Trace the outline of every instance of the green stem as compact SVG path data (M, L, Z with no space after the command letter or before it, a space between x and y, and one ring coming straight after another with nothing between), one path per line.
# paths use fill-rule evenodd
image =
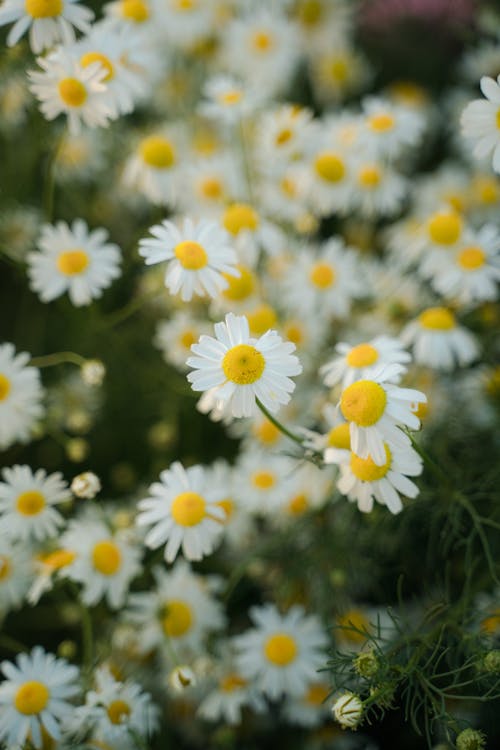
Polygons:
M46 170L46 177L43 195L43 208L46 220L50 222L52 221L54 202L55 186L55 167L59 153L65 138L66 133L64 130L62 134L56 142L54 147L49 155Z
M134 298L123 307L104 317L103 324L106 327L113 327L123 322L140 310L146 303L156 300L160 295L153 296L149 293Z
M91 615L87 607L82 604L81 609L82 644L82 661L86 671L90 674L93 664L93 632Z
M298 444L303 448L303 439L288 429L271 414L258 398L256 398L257 405L266 418L283 434L293 441Z
M70 351L63 352L58 352L48 355L32 358L29 364L36 367L41 368L67 363L73 364L80 367L86 362L85 358L78 354Z
M253 197L253 191L251 174L245 131L243 121L240 119L239 126L239 134L245 178L246 179L248 195L250 203L254 206Z

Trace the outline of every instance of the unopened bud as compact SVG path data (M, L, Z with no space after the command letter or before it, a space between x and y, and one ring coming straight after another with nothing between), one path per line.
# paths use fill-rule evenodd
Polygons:
M362 652L354 659L354 670L361 676L367 678L373 677L377 672L379 668L379 661L373 650Z
M495 674L500 674L500 649L496 649L489 652L484 656L483 663L483 667L485 671Z
M485 746L486 739L484 734L480 731L469 728L459 734L456 739L456 746L457 750L482 750Z
M75 463L79 463L84 460L87 455L89 451L89 444L85 439L81 438L73 438L68 440L66 444L66 452L69 460Z
M85 361L81 367L81 377L86 384L90 386L98 386L102 385L106 372L105 366L100 360L94 359L90 359Z
M89 472L84 472L74 477L71 484L71 490L75 496L84 499L92 499L97 495L101 488L101 483L99 477L92 472L88 471Z
M169 675L168 680L170 686L175 692L180 693L184 692L187 688L193 687L196 683L196 678L192 669L186 665L182 665L174 668Z
M342 728L348 728L355 729L361 722L363 714L363 705L361 699L355 694L347 691L336 700L332 708L332 712L335 719Z

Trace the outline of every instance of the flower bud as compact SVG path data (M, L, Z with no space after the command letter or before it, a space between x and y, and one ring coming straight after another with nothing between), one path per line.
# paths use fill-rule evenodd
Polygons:
M456 739L456 746L457 750L482 750L485 746L485 736L482 732L469 728L459 734Z
M355 671L361 676L365 678L371 678L376 674L379 668L379 661L373 650L367 650L369 651L362 652L355 658L353 663Z
M71 490L76 497L84 499L92 499L97 495L101 488L101 483L99 477L92 472L88 471L89 472L84 472L74 477L71 484Z
M194 686L196 683L196 678L192 669L186 665L181 665L174 668L169 674L168 681L171 688L177 693L182 693L187 689Z
M490 651L484 656L483 663L483 667L484 671L489 672L495 674L500 674L500 649L497 649Z
M86 384L90 386L98 386L102 385L106 372L105 366L100 360L94 359L90 359L85 361L81 367L81 377Z
M363 712L363 705L361 699L355 694L347 691L336 700L332 708L332 712L335 719L343 728L348 728L355 729L361 723Z

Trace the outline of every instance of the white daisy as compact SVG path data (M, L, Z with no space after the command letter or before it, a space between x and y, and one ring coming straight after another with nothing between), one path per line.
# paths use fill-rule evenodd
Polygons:
M6 679L0 685L0 738L9 745L24 746L28 739L37 748L42 748L44 744L42 731L55 740L59 740L61 736L60 726L75 709L67 700L76 696L80 689L77 683L79 676L77 667L70 665L63 659L56 659L52 654L46 653L40 646L36 646L29 654L22 653L16 657L16 664L4 660L0 667Z
M0 483L0 533L4 533L11 540L26 541L32 539L40 541L56 535L58 530L64 523L63 517L53 506L69 499L70 495L69 489L59 472L47 475L42 468L33 473L28 466L16 465L10 468L5 468L2 473L4 481Z
M221 291L227 288L228 283L223 273L237 277L236 260L236 253L230 245L229 235L215 221L201 220L196 223L189 219L185 219L181 228L166 219L161 225L155 225L149 230L153 237L139 240L140 254L148 265L165 261L169 261L164 283L172 294L180 294L183 301L190 301L194 295L217 297Z
M241 723L242 717L242 709L248 707L261 714L265 709L265 703L262 698L257 692L253 684L241 675L235 665L233 659L227 658L216 670L217 682L199 705L197 715L203 719L210 721L222 721L230 725L237 725Z
M222 607L214 596L221 588L222 580L213 576L202 576L192 572L188 563L180 560L168 571L158 568L152 570L157 586L148 592L130 594L129 607L125 617L136 625L139 639L137 645L141 653L147 653L158 647L164 647L167 639L175 650L176 656L188 656L201 648L209 633L220 630L224 627L225 621Z
M254 91L240 80L233 76L225 74L219 74L208 79L203 86L203 92L204 98L198 106L199 113L206 117L223 123L232 124L237 123L254 110L259 101Z
M57 577L63 577L62 570L74 561L76 554L73 550L60 548L43 555L39 555L35 561L35 565L37 574L28 593L27 599L31 605L36 605L44 593L51 590Z
M67 292L72 303L76 306L89 305L94 298L99 298L112 281L120 276L119 264L121 259L121 252L117 245L107 242L108 232L102 228L90 232L84 220L76 219L71 226L61 221L54 225L44 225L38 244L39 252L33 252L28 255L28 271L32 289L37 292L43 302L49 302Z
M0 537L0 620L11 610L17 608L24 602L34 578L35 570L34 566L33 553L29 546L11 543L6 537Z
M239 501L248 512L256 514L271 515L284 505L289 497L293 487L294 471L296 467L296 462L286 456L278 455L262 450L251 449L246 452L242 452L234 469L235 485L235 491Z
M288 723L297 725L308 728L318 727L324 722L331 710L327 700L333 689L326 680L322 679L322 675L318 675L316 679L309 684L301 696L291 697L286 701L283 707L283 715Z
M180 204L186 212L191 211L203 216L212 215L220 215L221 210L228 200L232 200L236 194L241 194L242 186L242 175L239 161L230 153L217 153L212 156L206 156L199 158L193 163L187 166L185 175L186 179L185 191L177 197Z
M353 153L351 145L346 145L328 137L324 133L319 133L314 141L314 149L306 161L306 172L304 178L307 184L308 205L315 216L321 217L336 213L344 214L351 206L353 192L352 169Z
M389 509L392 514L399 513L403 507L400 494L409 498L415 498L420 490L407 476L419 476L423 468L422 461L418 453L412 448L408 446L403 449L385 443L386 462L381 466L374 463L371 457L362 458L351 452L348 463L340 463L340 477L337 483L337 488L352 501L357 502L359 510L363 512L372 512L374 499Z
M495 172L500 173L500 76L495 80L487 76L483 76L480 81L481 91L487 99L475 100L469 103L463 111L461 117L462 134L474 143L474 154L478 159L493 156L493 168Z
M18 440L25 443L29 441L31 431L36 421L45 415L42 403L44 392L40 382L39 370L34 367L26 367L31 357L28 353L16 353L13 344L9 343L0 344L0 450L5 449Z
M205 0L152 0L160 27L161 34L169 44L178 47L185 47L193 45L198 41L211 36L215 13L214 4Z
M160 480L149 487L151 496L140 501L138 506L140 511L135 522L140 526L150 527L145 538L145 544L154 550L166 543L164 554L166 562L172 562L182 546L182 553L189 560L199 560L211 553L220 540L225 513L219 502L224 498L224 487L207 487L207 476L202 466L194 466L184 469L180 462L174 462L169 469L160 474Z
M276 171L277 167L276 162L286 164L292 160L297 160L303 156L308 149L312 135L312 112L307 108L285 104L276 109L268 110L262 114L257 126L256 147L261 163L261 168L265 171Z
M393 158L400 154L404 147L415 146L421 138L424 127L424 120L419 113L397 105L379 97L367 97L362 103L364 114L363 124L364 128L363 137L363 145L371 153L377 156L385 156L389 158Z
M71 521L68 530L60 537L60 542L64 549L75 555L70 563L61 568L60 575L83 585L82 600L87 606L94 606L104 598L112 609L119 609L124 604L131 580L141 571L140 560L141 550L133 540L127 530L114 533L101 521L84 519Z
M114 0L104 5L104 11L107 17L115 23L129 30L138 30L145 35L155 31L158 20L152 0Z
M302 370L299 360L292 354L296 345L282 341L275 331L270 330L258 339L250 338L248 320L244 317L228 313L224 322L215 323L216 338L202 335L198 344L194 344L191 349L196 356L188 358L187 364L195 370L187 375L194 391L206 391L212 388L217 388L217 401L230 402L232 411L235 417L251 416L257 411L256 398L271 412L277 412L281 405L288 403L295 385L289 376L299 375Z
M144 137L138 142L134 153L129 157L123 172L123 181L126 186L137 190L153 203L159 205L175 204L178 188L180 169L179 159L182 153L180 135L174 128L157 130Z
M400 337L404 345L412 348L414 358L417 363L439 370L451 371L457 364L462 367L472 362L479 354L479 347L475 337L467 330L457 324L455 317L451 311L443 307L433 307L425 310L414 320L409 323L403 330Z
M7 38L7 45L11 46L16 44L29 28L30 45L33 52L37 54L61 41L67 44L74 42L75 37L73 27L84 33L88 32L91 28L90 24L94 16L93 11L84 6L76 5L80 0L5 0L0 9L0 26L15 22Z
M325 385L332 387L340 383L343 389L358 379L368 378L374 367L387 364L400 363L408 363L412 358L403 348L400 340L383 335L376 337L368 342L352 345L342 342L338 343L334 348L338 355L321 367L319 371Z
M234 639L237 654L236 664L244 678L254 680L257 687L270 698L276 700L284 694L294 696L303 694L309 683L315 679L317 670L325 664L328 640L317 618L313 616L306 616L302 606L292 606L285 615L280 615L273 603L250 609L250 616L257 626Z
M362 157L353 160L352 169L352 175L354 183L350 205L364 216L368 217L377 216L387 216L399 211L406 196L408 188L407 181L387 163L372 158Z
M415 405L426 401L426 396L421 392L413 389L401 388L394 384L394 379L399 378L406 368L398 364L382 366L371 374L371 378L356 381L343 390L340 399L339 407L343 417L349 422L352 451L361 458L367 458L370 454L377 466L383 466L387 461L384 440L398 447L405 447L409 445L409 437L399 428L403 426L418 430L420 421L414 412Z
M30 89L40 102L40 109L47 120L52 120L61 114L67 115L70 134L80 133L82 121L88 128L106 127L110 118L115 114L107 102L105 78L109 73L99 60L83 67L64 48L59 48L45 57L40 57L36 59L43 71L29 71Z
M202 334L207 334L210 329L209 324L194 317L192 313L181 310L173 312L169 318L158 322L154 339L155 346L162 352L164 361L182 370L186 370L186 360L190 353L191 347Z

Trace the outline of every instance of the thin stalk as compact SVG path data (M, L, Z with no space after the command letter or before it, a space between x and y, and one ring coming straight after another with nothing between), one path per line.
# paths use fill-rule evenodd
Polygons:
M266 418L281 432L291 440L303 447L303 439L299 436L291 431L275 418L267 409L257 397L256 399L257 405Z
M68 351L64 351L32 358L29 364L36 367L41 368L53 366L66 363L73 364L80 367L86 362L86 359L80 355L76 353Z

